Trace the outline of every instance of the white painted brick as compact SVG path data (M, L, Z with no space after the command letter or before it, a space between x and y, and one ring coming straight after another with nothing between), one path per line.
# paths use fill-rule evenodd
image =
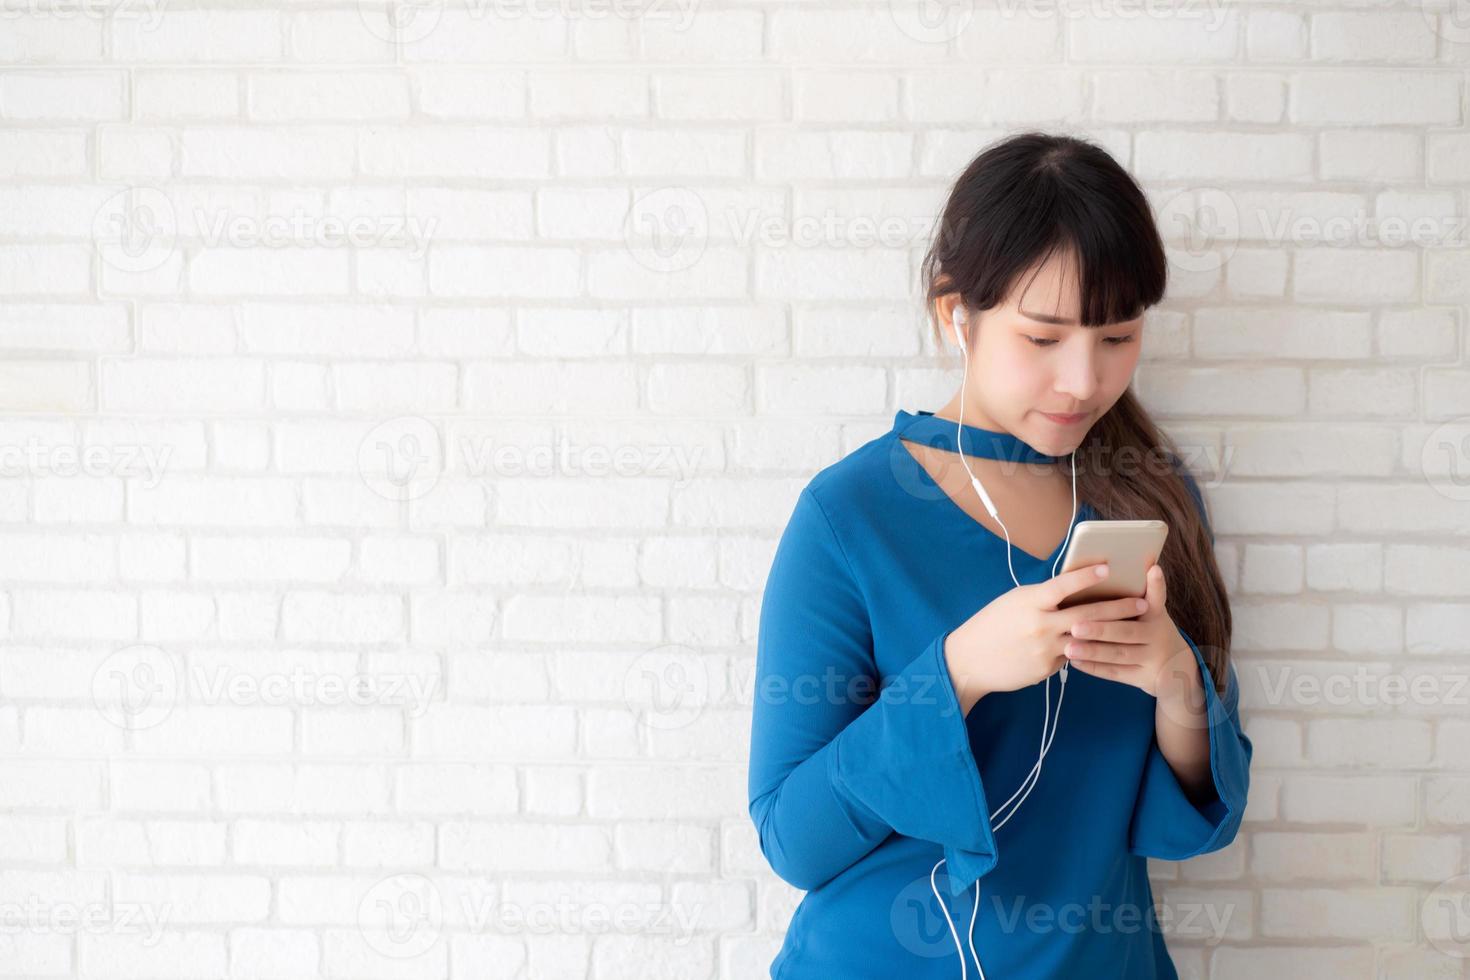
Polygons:
M146 120L228 119L239 115L241 100L241 87L239 77L228 72L141 70L133 73L135 117Z
M1256 368L1250 369L1227 367L1180 368L1160 366L1150 366L1141 382L1146 403L1151 410L1166 414L1185 411L1200 414L1287 417L1293 417L1305 409L1306 385L1301 371L1292 367ZM1145 369L1140 366L1139 375L1145 374Z
M1385 587L1387 591L1402 594L1449 596L1463 596L1470 588L1470 567L1464 560L1463 548L1449 546L1439 547L1428 545L1389 545L1386 550Z
M1312 415L1348 417L1405 417L1414 414L1416 403L1416 372L1407 370L1341 369L1323 368L1311 370L1308 375L1308 408Z
M123 118L127 109L126 78L122 73L107 71L72 71L66 73L44 72L17 72L8 74L0 82L0 104L5 118L20 121L43 120L106 120Z
M169 910L169 925L258 922L265 919L269 909L272 883L264 876L241 874L221 874L217 872L207 875L125 873L114 876L113 900L122 903L145 904L153 908Z
M202 126L183 130L179 171L184 177L250 180L276 178L344 180L351 176L356 145L352 131L346 128L249 127Z
M718 549L724 547L723 543L707 537L687 538L661 537L649 540L642 547L639 558L639 574L641 581L654 588L674 588L678 587L707 588L717 585Z
M633 349L639 353L716 355L721 354L750 354L783 355L789 353L790 343L785 314L780 309L765 306L751 309L710 308L706 309L678 308L633 309Z
M1264 310L1246 310L1231 307L1201 309L1195 313L1193 333L1195 353L1201 357L1216 358L1264 357L1301 359L1368 358L1371 348L1371 323L1369 314L1328 311L1297 310L1291 316L1279 318ZM1232 270L1241 257L1238 253L1232 259Z
M434 861L434 826L428 822L398 823L356 821L344 825L342 841L345 864L352 867L390 868L429 867Z
M573 818L580 814L584 796L581 772L575 769L549 766L545 767L523 767L526 789L525 812L546 817Z
M354 706L347 709L313 711L302 716L302 751L311 757L394 756L401 755L405 749L401 713L395 706L384 705L367 708Z
M1308 723L1306 729L1307 755L1312 762L1321 766L1352 766L1356 768L1402 770L1419 768L1429 763L1432 753L1432 729L1427 722L1412 720L1324 719Z
M1265 476L1278 477L1303 477L1315 475L1346 476L1390 476L1396 471L1399 443L1397 430L1391 426L1345 425L1270 425L1257 427L1237 426L1226 436L1230 476L1240 478Z
M38 816L7 815L0 818L0 854L6 861L25 864L63 865L67 856L67 821L61 818Z
M1428 160L1428 173L1431 179L1437 182L1453 181L1464 173L1466 161L1470 159L1470 140L1460 134L1442 134L1436 133L1426 137Z
M254 866L297 866L328 865L338 863L340 824L322 821L294 822L248 819L234 822L232 829L231 858L238 864Z
M775 366L767 369L759 369L756 376L756 400L761 410L779 414L814 414L821 415L880 411L886 397L885 377L880 370L858 367L815 368Z
M836 123L883 122L898 118L899 82L897 78L858 72L816 68L794 72L793 83L794 116L798 119L810 122Z
M1335 649L1352 654L1361 654L1379 657L1400 653L1403 649L1404 618L1402 609L1396 606L1359 604L1346 604L1333 606L1332 642Z
M1261 892L1261 927L1263 935L1271 937L1355 939L1368 932L1384 938L1408 939L1413 934L1419 901L1413 889L1388 887L1372 888L1268 888Z
M1285 181L1300 180L1309 177L1313 145L1308 137L1291 133L1221 133L1178 131L1146 131L1138 134L1135 141L1136 176L1147 179L1250 180L1271 179Z
M64 62L69 63L100 62L103 58L103 35L106 22L101 18L77 16L47 16L51 12L42 7L18 7L7 11L7 29L0 41L0 60L7 64L31 62L40 63Z
M104 177L115 178L167 179L174 169L174 142L168 134L157 131L104 126L99 131L98 138L99 170Z
M170 11L165 30L144 16L121 19L112 26L112 57L122 61L197 62L276 61L281 56L282 14L275 11L222 11L184 10Z
M1436 885L1462 868L1462 843L1457 837L1447 835L1435 836L1423 834L1389 834L1384 837L1382 846L1384 875L1390 882L1421 882Z
M1453 312L1444 310L1417 310L1413 311L1386 311L1380 315L1377 333L1377 349L1381 355L1429 361L1452 359L1458 347L1457 326Z
M612 839L606 827L570 824L512 824L478 821L472 824L453 822L439 825L439 866L458 872L493 871L497 873L544 870L555 872L594 872L611 869Z
M154 943L141 943L137 934L81 931L77 937L78 951L77 962L81 973L101 973L124 977L155 977L161 980L186 980L199 976L222 976L227 969L226 936L223 931L211 931L182 925L162 932Z
M658 527L667 523L669 488L665 480L629 477L594 482L585 478L579 481L533 478L502 481L497 488L496 524L503 527Z
M1423 172L1424 142L1416 133L1387 131L1381 128L1327 129L1319 137L1319 175L1326 179L1353 179L1373 181L1412 180Z
M401 597L394 595L341 594L296 590L286 595L282 611L282 627L285 638L294 642L366 643L392 641L402 637L405 630L405 603Z
M615 859L619 870L692 874L708 874L714 867L714 835L710 828L696 824L670 824L655 822L627 822L618 824L615 839Z
M1302 548L1294 545L1248 545L1245 549L1241 586L1251 592L1291 595L1301 591L1303 580Z
M387 812L390 785L388 773L380 767L341 765L292 765L284 763L239 762L215 766L213 774L214 799L223 812L262 814L301 814L361 815Z
M1295 81L1290 114L1291 122L1312 126L1374 124L1390 118L1399 125L1452 123L1459 118L1460 85L1453 76L1365 70L1351 71L1323 71L1304 74Z
M1251 855L1250 872L1266 881L1362 881L1375 876L1377 848L1374 836L1364 833L1257 832L1250 835Z
M307 929L285 929L278 927L260 928L236 928L228 931L229 956L232 972L264 979L281 980L314 970L319 962L321 942L319 936Z
M1296 286L1294 298L1304 301L1347 301L1371 297L1376 301L1409 299L1417 287L1417 262L1415 257L1403 252L1332 249L1318 249L1299 252L1295 261ZM1374 280L1370 291L1365 280L1368 276Z
M251 75L245 79L246 109L249 118L271 122L326 119L331 120L360 119L402 119L410 113L408 81L402 75L362 72L325 73L319 72L279 72Z
M517 810L519 798L515 771L510 765L414 763L396 767L394 778L394 796L398 810L407 813L417 813L497 815L513 813Z
M1245 123L1274 124L1283 120L1287 95L1287 84L1284 77L1262 74L1232 76L1226 82L1226 114L1229 119Z
M1432 62L1435 54L1435 34L1427 28L1423 16L1417 12L1389 13L1355 11L1315 13L1310 18L1311 42L1311 57L1314 62L1349 61L1376 62Z
M913 153L913 137L902 133L842 131L824 134L793 132L761 132L756 134L754 164L755 176L765 180L817 179L824 180L866 180L908 177ZM743 162L743 152L736 161Z
M446 759L488 757L497 759L554 758L569 755L575 739L576 719L572 708L561 706L478 706L438 705L422 717L410 721L411 739L416 753L425 757Z
M1405 629L1407 652L1419 654L1463 653L1465 649L1464 637L1470 630L1470 605L1447 603L1416 603L1408 606Z
M1462 825L1470 816L1470 779L1462 777L1441 777L1433 777L1427 781L1425 792L1425 817L1431 824Z
M1282 789L1282 815L1286 820L1312 824L1339 824L1351 827L1392 827L1413 824L1417 808L1416 780L1407 776L1332 776L1303 775L1288 782Z
M1270 946L1258 945L1236 947L1223 945L1212 951L1210 977L1222 980L1248 980L1264 976L1331 977L1369 976L1374 969L1374 950L1370 947L1352 947L1338 946L1314 947L1295 945Z
M646 380L647 403L650 410L662 414L681 416L748 414L752 397L749 371L737 365L705 365L676 362L656 365L649 369Z
M101 373L102 402L104 409L123 412L157 411L166 412L215 412L257 409L263 404L263 366L258 362L209 362L180 360L133 359L104 362Z
M109 788L113 809L123 811L162 811L195 812L206 810L210 801L210 770L204 763L115 760L109 764Z
M544 641L655 642L662 636L660 599L652 596L603 597L599 596L571 597L523 595L506 600L503 626L504 638L515 641L533 640Z

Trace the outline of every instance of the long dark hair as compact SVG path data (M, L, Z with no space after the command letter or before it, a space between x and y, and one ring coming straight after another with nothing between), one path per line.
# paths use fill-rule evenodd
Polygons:
M970 311L986 310L1001 305L1022 276L1059 251L1074 254L1080 280L1081 323L1090 328L1133 319L1162 300L1167 284L1167 259L1147 198L1129 174L1102 148L1076 137L1026 132L994 144L976 157L956 180L942 212L932 246L922 261L921 275L936 343L943 325L937 320L935 300L956 291ZM1232 624L1228 598L1215 555L1202 493L1196 498L1176 443L1153 422L1130 388L1091 428L1077 452L1077 495L1105 519L1164 519L1170 528L1159 563L1166 573L1168 615L1200 648L1218 693L1225 693Z

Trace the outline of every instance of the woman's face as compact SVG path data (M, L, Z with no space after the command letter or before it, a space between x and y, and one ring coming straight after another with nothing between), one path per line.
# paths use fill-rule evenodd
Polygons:
M1010 432L1035 448L1053 455L1067 455L1080 444L1090 428L1126 391L1141 353L1143 317L1098 327L1080 325L1080 291L1075 268L1065 256L1053 256L1033 276L1024 274L1004 304L983 312L970 311L969 381L965 389L965 420L982 427ZM1081 414L1077 420L1053 419L1049 415ZM946 297L951 307L957 296Z

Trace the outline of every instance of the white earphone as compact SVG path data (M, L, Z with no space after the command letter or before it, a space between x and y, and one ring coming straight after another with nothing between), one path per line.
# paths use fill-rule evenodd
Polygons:
M1046 678L1044 691L1045 708L1038 759L1016 791L989 816L992 821L1014 801L1014 805L1001 821L993 826L992 833L998 832L1016 813L1038 781L1044 759L1055 736L1068 676L1069 664L1063 663L1060 669L1060 686L1055 718L1051 714L1050 677ZM1007 560L1013 582L1020 587L1011 559L1011 546L1008 530L1000 519L994 504L966 460L963 451L963 416L969 357L965 333L967 312L963 304L955 304L952 317L952 328L965 361L960 403L960 417L957 423L956 448L972 484L986 510L1001 525L1007 544ZM967 980L967 966L956 929L935 881L935 873L945 861L942 857L930 871L931 889L949 926L961 960L961 980ZM1057 561L1061 560L1070 537L1077 510L1075 456L1075 448L1070 459L1072 480L1073 512ZM975 884L975 901L968 935L970 952L976 964L980 980L985 980L985 975L974 946L973 929L979 906L978 880ZM1051 578L1056 576L1056 566L1054 562Z

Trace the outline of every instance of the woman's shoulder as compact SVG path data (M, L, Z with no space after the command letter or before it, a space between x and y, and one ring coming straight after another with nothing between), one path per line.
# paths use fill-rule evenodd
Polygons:
M806 484L801 493L812 498L830 518L848 518L869 514L882 505L898 484L893 452L907 453L893 432L884 432L855 447L840 458L817 471Z

